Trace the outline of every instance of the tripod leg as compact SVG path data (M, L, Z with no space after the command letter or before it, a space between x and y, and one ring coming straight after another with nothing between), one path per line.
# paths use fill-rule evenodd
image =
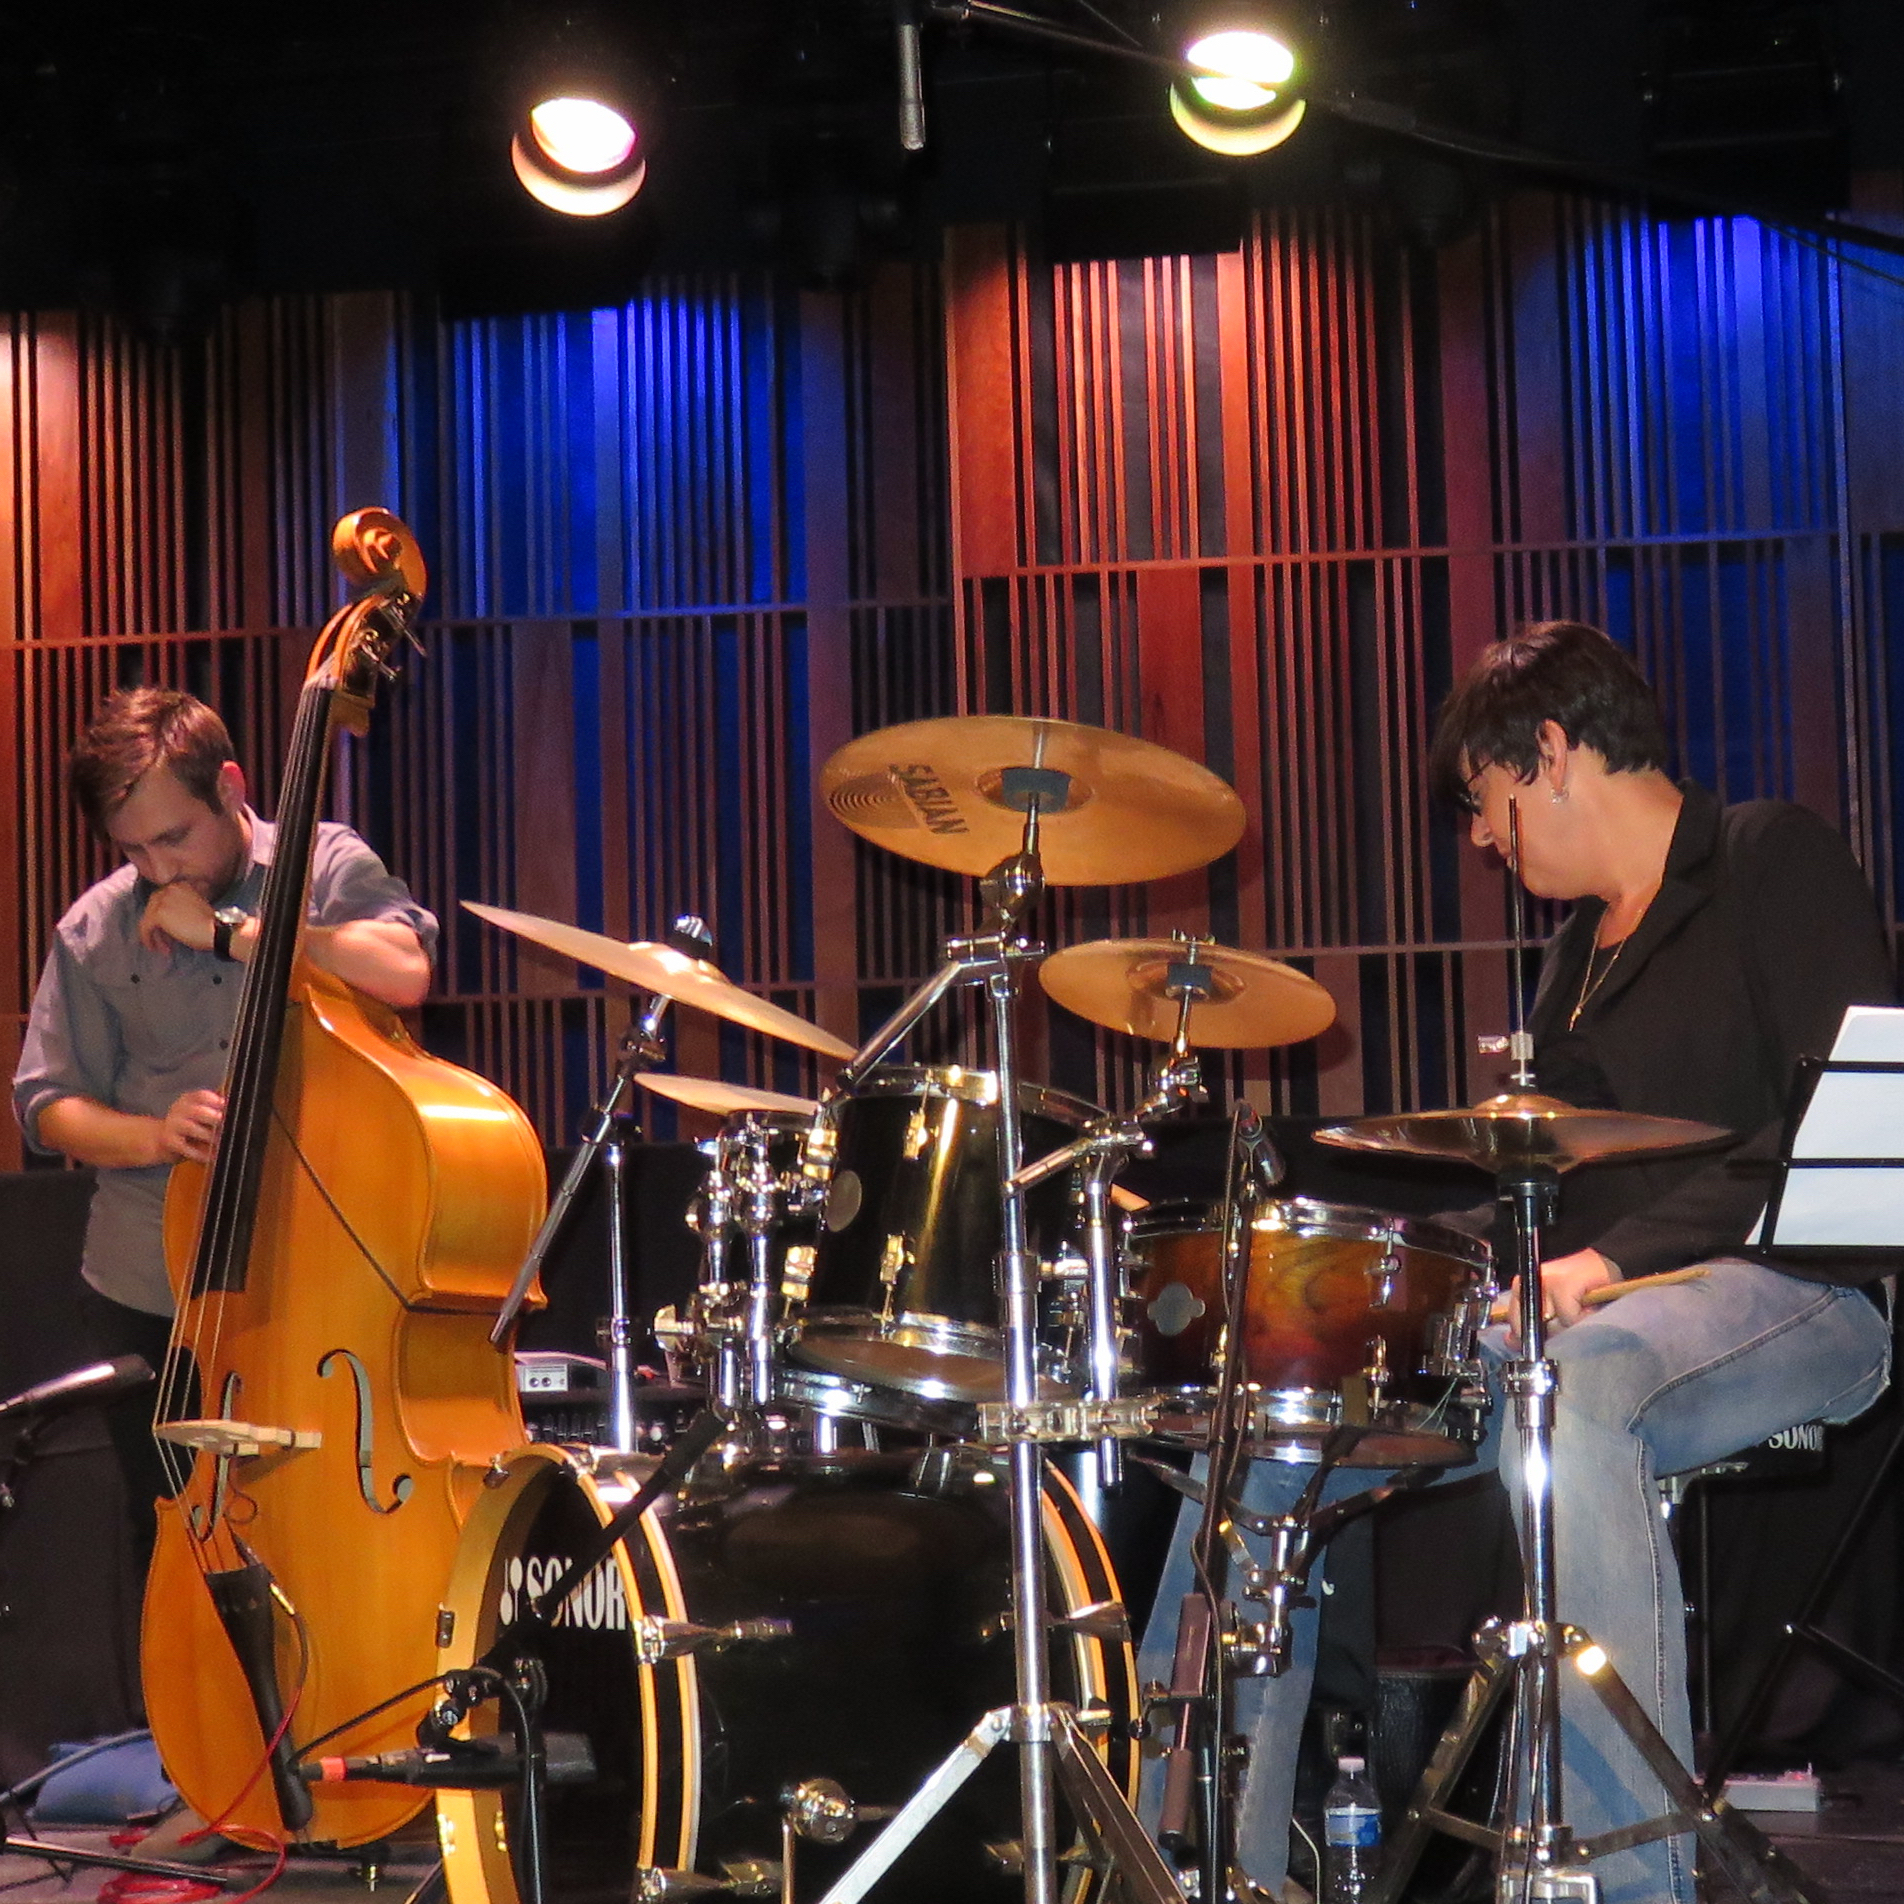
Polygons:
M969 1778L1011 1727L1012 1708L1000 1708L986 1714L969 1734L914 1793L821 1900L821 1904L857 1904Z
M1460 1708L1439 1741L1407 1811L1404 1824L1385 1859L1370 1904L1398 1904L1432 1834L1439 1831L1493 1847L1500 1845L1502 1834L1458 1818L1444 1807L1514 1679L1515 1669L1495 1633L1483 1631L1481 1661L1464 1690Z
M1818 1904L1820 1894L1806 1892L1807 1879L1757 1828L1722 1801L1708 1801L1624 1681L1601 1654L1599 1667L1589 1670L1588 1660L1598 1651L1577 1629L1567 1630L1567 1655L1579 1666L1598 1697L1658 1779L1674 1809L1659 1824L1693 1831L1729 1881L1751 1904ZM1593 1857L1610 1848L1609 1839L1627 1839L1627 1833L1615 1832L1577 1845L1576 1856Z
M1168 1866L1094 1750L1079 1731L1070 1712L1054 1709L1054 1743L1058 1781L1106 1874L1106 1890L1118 1879L1130 1904L1181 1904L1182 1893Z

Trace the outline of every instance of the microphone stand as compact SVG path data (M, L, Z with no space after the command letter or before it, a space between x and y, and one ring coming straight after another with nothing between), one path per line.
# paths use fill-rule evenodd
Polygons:
M583 1184L599 1156L605 1164L609 1250L609 1312L600 1330L609 1370L610 1440L613 1449L630 1452L636 1446L634 1409L635 1361L624 1217L625 1182L623 1128L636 1077L665 1063L667 1051L659 1033L672 1001L663 993L649 994L621 1043L614 1079L606 1099L598 1106L491 1329L490 1342L503 1347ZM676 918L668 940L676 950L711 963L714 943L706 922L692 914Z

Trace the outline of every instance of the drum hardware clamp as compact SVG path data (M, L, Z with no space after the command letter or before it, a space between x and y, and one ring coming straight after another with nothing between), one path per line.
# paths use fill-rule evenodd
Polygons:
M1017 1404L1006 1402L977 1404L977 1440L983 1444L1001 1446L1020 1440L1060 1443L1094 1442L1110 1437L1139 1438L1151 1435L1165 1404L1158 1397L1125 1397L1109 1400L1063 1399Z
M802 1839L829 1847L844 1843L861 1824L891 1818L897 1807L860 1805L835 1779L815 1776L790 1787L782 1793L780 1892L781 1904L795 1904L797 1843Z

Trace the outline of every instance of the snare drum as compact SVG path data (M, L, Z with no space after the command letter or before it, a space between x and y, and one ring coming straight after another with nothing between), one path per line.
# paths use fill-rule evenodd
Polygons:
M808 1164L826 1183L806 1304L794 1321L791 1352L802 1363L876 1387L962 1402L1000 1401L1004 1393L1004 1342L995 1263L1003 1247L997 1078L990 1072L894 1067L875 1070L851 1094L831 1103ZM1042 1086L1021 1086L1023 1152L1029 1162L1061 1146L1097 1114L1093 1106ZM1053 1257L1074 1222L1074 1172L1061 1172L1026 1194L1028 1242L1035 1257ZM1065 1389L1054 1361L1043 1372L1053 1394Z
M714 1892L780 1898L783 1820L790 1794L807 1781L833 1779L858 1807L899 1807L987 1711L1015 1700L1009 1607L1009 1515L1004 1467L964 1449L919 1458L879 1455L703 1466L686 1498L664 1502L570 1597L535 1647L548 1681L545 1727L588 1738L596 1778L547 1790L548 1896L578 1904ZM445 1671L479 1660L520 1601L560 1576L579 1542L614 1516L652 1463L615 1455L596 1467L535 1445L518 1450L480 1495L465 1528L445 1605ZM995 1752L903 1856L882 1890L924 1904L1013 1899L1024 1886L1008 1865L1019 1830L1016 1753ZM1135 1795L1135 1666L1129 1642L1067 1631L1053 1635L1053 1697L1109 1716L1097 1746L1114 1781ZM508 1792L441 1792L439 1823L451 1904L518 1904ZM1102 1543L1065 1481L1050 1475L1042 1519L1054 1618L1119 1596ZM880 1827L869 1821L839 1844L797 1839L793 1889L801 1904L820 1898ZM746 1621L754 1637L670 1652L687 1636L660 1621L723 1627ZM1090 1888L1089 1873L1064 1864L1066 1902L1078 1904ZM481 1729L500 1724L490 1706L471 1722Z
M1472 1332L1485 1315L1489 1252L1484 1244L1443 1224L1295 1198L1263 1205L1251 1232L1240 1374L1249 1393L1251 1453L1295 1459L1311 1455L1330 1429L1344 1424L1369 1428L1342 1465L1376 1467L1463 1460L1478 1434L1485 1392L1472 1365ZM1126 1279L1135 1312L1137 1387L1165 1399L1164 1431L1205 1438L1223 1354L1220 1205L1160 1204L1133 1221L1129 1236Z

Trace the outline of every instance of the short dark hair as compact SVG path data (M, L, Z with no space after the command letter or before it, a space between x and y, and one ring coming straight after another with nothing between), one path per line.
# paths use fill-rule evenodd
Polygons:
M68 787L88 824L104 838L108 821L141 778L156 766L167 765L188 792L219 811L218 779L222 766L235 758L228 731L218 713L194 696L175 690L143 687L116 692L104 703L74 749L67 766Z
M1631 658L1604 632L1579 622L1555 621L1527 625L1488 646L1452 691L1440 710L1430 754L1430 782L1436 795L1472 811L1471 779L1489 764L1499 766L1530 782L1541 766L1539 731L1546 720L1557 722L1571 745L1592 748L1613 772L1665 767L1669 745L1656 696Z

